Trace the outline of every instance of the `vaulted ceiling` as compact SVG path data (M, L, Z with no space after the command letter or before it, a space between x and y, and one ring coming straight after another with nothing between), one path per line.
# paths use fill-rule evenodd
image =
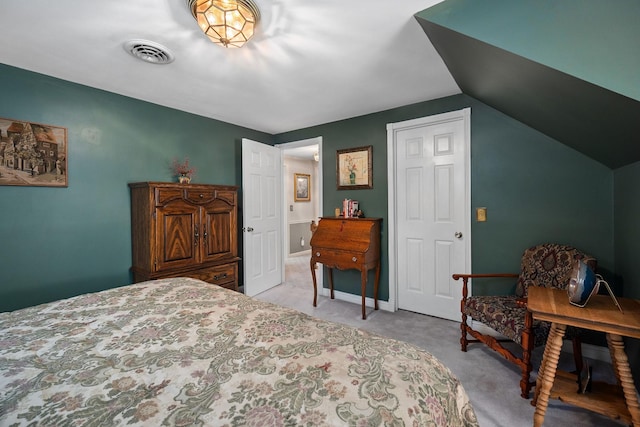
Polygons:
M532 0L420 0L351 2L342 0L303 1L295 0L255 0L263 16L257 33L247 46L234 51L213 45L199 30L183 0L116 0L83 3L76 0L3 0L0 9L0 62L5 64L273 134L293 130L456 94L462 91L614 169L640 160L640 24L640 0L559 2ZM175 56L175 61L165 65L144 63L127 54L122 44L132 39L145 39L164 44Z
M415 15L418 21L442 58L462 91L598 161L611 168L616 168L640 161L640 21L640 2L623 0L611 2L585 0L577 4L570 2L514 2L507 0L482 1L449 0Z

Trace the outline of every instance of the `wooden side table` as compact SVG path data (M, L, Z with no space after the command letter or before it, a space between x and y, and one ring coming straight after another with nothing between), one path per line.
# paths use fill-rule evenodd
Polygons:
M640 338L640 301L623 298L617 298L623 310L622 314L608 295L596 295L590 299L587 306L582 308L571 305L566 290L537 287L528 287L528 308L535 319L552 322L551 328L536 382L535 394L533 402L536 406L534 417L534 427L542 426L548 404L549 398L557 398L564 402L588 409L635 426L640 427L640 407L623 342L622 336ZM606 333L614 371L618 385L613 385L593 382L593 392L582 394L577 393L576 379L561 372L556 372L564 334L567 326L573 326Z

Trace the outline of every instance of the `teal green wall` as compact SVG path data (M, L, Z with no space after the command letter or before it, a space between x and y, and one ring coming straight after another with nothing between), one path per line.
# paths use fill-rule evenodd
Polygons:
M517 272L522 251L531 245L547 241L571 244L598 257L600 267L606 272L614 270L613 232L613 175L610 169L524 125L466 95L457 95L282 134L276 136L277 144L323 135L323 199L325 215L331 215L344 198L357 199L367 217L383 217L380 300L388 300L388 246L387 201L388 194L386 161L387 153L386 124L471 107L471 157L472 213L478 205L488 207L488 222L472 224L472 272ZM336 168L335 161L336 149L373 145L373 190L338 191L335 184ZM336 289L359 295L357 271L346 271L334 273ZM474 288L475 293L508 292L511 286L503 284L478 284Z
M388 300L386 141L386 124L464 108L471 107L472 207L487 206L489 221L472 224L473 272L517 271L521 250L541 241L556 241L572 244L597 256L604 271L614 271L613 220L613 171L464 94L412 105L274 136L5 66L0 66L0 116L67 127L69 147L69 188L0 187L0 310L8 310L81 293L130 283L130 223L128 182L150 180L171 181L168 166L174 157L188 156L198 169L195 182L241 185L240 168L240 138L245 137L271 143L323 136L324 214L331 215L345 197L359 200L366 216L383 218L381 300ZM373 144L373 190L336 191L335 185L335 150ZM336 289L359 295L357 272L336 272ZM476 292L493 291L493 284L475 287ZM636 169L626 173L637 179ZM616 178L617 188L624 188Z
M622 281L625 296L640 299L640 270L638 266L638 254L640 254L640 161L614 171L614 199L615 225L615 269L617 280Z
M563 1L545 0L447 0L421 12L417 15L443 26L600 86L640 101L640 57L638 43L640 39L640 0L567 0Z
M68 131L69 186L64 188L0 186L0 312L82 293L130 283L129 268L131 264L129 181L172 181L169 166L173 158L189 157L198 170L194 182L240 185L240 139L245 137L270 143L273 136L259 132L10 67L0 64L0 117L66 127Z
M632 164L614 171L614 201L615 223L615 265L616 279L622 283L624 290L624 296L640 300L640 272L637 259L640 249L640 161ZM632 373L635 380L636 388L640 390L640 340L627 338L625 342L625 350L630 361Z

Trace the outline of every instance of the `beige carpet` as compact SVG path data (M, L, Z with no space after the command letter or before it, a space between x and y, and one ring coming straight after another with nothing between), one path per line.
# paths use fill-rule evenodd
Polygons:
M290 257L286 262L285 282L278 286L257 296L257 298L295 309L314 316L352 326L411 343L430 352L444 362L461 381L474 406L481 426L486 427L516 427L532 425L534 409L528 400L522 399L519 394L520 370L481 344L470 344L468 353L461 352L459 342L460 334L459 323L405 311L391 312L369 309L367 320L361 320L361 309L359 305L318 296L318 307L312 307L313 289L309 267L309 253ZM557 401L551 401L545 419L544 427L561 426L595 426L600 427L619 426L624 424L585 410L569 406ZM590 361L594 366L594 378L599 379L612 379L611 366L605 363ZM573 363L571 354L563 354L560 361L561 367L571 371ZM538 365L542 351L539 347L534 355L534 372Z

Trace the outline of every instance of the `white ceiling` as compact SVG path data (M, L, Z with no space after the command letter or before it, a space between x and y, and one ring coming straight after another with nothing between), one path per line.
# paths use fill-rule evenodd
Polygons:
M9 65L273 134L302 128L459 93L459 88L412 14L436 4L441 0L404 0L391 2L387 0L256 0L262 16L256 36L242 49L225 49L211 43L199 29L184 0L116 0L94 1L68 0L0 0L0 62ZM126 53L122 44L131 39L146 39L166 46L175 56L174 63L163 65L146 63Z
M319 145L315 144L305 146L292 148L284 148L284 155L290 157L306 160L314 160L314 155L319 154Z

